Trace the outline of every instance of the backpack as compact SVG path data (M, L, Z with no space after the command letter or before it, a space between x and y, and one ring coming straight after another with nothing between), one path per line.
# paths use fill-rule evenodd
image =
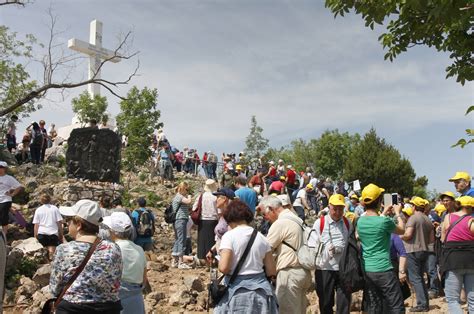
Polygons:
M165 210L164 215L165 222L169 224L173 224L175 222L176 218L177 211L174 210L172 202Z
M352 231L347 240L346 246L344 248L341 258L339 262L339 278L342 288L353 293L364 289L365 283L364 274L364 270L362 264L361 248L355 236L355 228L358 220L356 220Z
M301 246L297 249L296 249L285 241L281 242L285 245L289 247L294 251L297 256L298 261L301 266L305 269L310 270L314 270L316 267L316 247L312 247L307 244L311 236L311 234L314 230L307 226L299 223L299 221L290 217L284 217L298 224L302 230L302 234L303 240Z
M143 210L145 211L139 210L138 211L139 215L138 220L137 230L137 235L143 237L150 237L154 235L155 229L155 225L152 213L147 209Z
M33 134L33 139L32 144L35 145L41 146L43 143L43 133L40 131L34 131Z

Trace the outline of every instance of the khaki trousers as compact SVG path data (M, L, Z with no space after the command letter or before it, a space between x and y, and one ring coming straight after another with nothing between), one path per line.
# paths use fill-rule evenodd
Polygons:
M276 294L279 306L279 312L283 314L290 313L298 314L302 313L305 314L308 303L306 296L306 292L310 288L312 283L311 272L301 267L296 267L292 268L288 268L280 270L277 275L276 286Z

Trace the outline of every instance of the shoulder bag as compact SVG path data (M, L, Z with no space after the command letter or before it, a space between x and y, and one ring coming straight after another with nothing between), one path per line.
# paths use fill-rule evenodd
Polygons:
M197 205L196 210L192 211L191 216L191 218L193 222L195 225L199 225L202 211L202 204L203 192L199 197Z
M83 270L90 259L101 239L98 236L90 248L86 256L77 269L73 275L68 281L57 298L52 298L46 301L42 309L41 313L46 314L55 313L55 311L60 302L61 302L64 295L67 291Z
M255 239L258 231L254 229L245 250L243 254L239 260L229 281L227 285L219 284L225 276L224 274L219 278L210 280L212 281L208 286L208 308L215 307L224 296L228 290L228 286L232 284L235 280L242 266L246 259Z

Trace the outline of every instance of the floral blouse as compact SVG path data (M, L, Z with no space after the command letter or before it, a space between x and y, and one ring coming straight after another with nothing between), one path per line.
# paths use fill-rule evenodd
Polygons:
M63 299L72 303L90 303L115 302L119 300L119 295L120 281L122 273L122 260L120 248L114 243L103 239L98 245L95 251L81 273L76 279L64 295ZM55 296L59 296L63 288L87 254L89 249L92 244L84 242L73 241L68 243L62 244L57 247L52 265L50 280L50 291Z

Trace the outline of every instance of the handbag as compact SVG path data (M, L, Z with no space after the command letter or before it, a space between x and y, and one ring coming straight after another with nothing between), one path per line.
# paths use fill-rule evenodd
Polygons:
M57 298L52 298L47 300L42 308L41 314L46 314L55 313L55 311L60 302L61 302L64 295L83 270L91 257L97 246L101 240L98 236L90 248L86 256L77 269L73 275L68 281Z
M461 266L462 269L466 263L471 265L472 257L474 257L474 241L447 241L449 233L453 230L455 226L459 223L465 218L471 215L465 214L459 218L453 223L449 227L446 233L445 241L442 245L442 249L441 256L439 263L440 271L442 278L444 278L448 270Z
M211 282L208 286L208 308L215 307L225 295L227 291L229 286L234 282L252 246L257 234L257 230L254 229L245 250L242 255L238 262L230 279L226 286L220 283L225 276L223 275L217 279L212 279Z
M202 211L202 200L203 194L201 194L198 200L196 210L192 211L191 216L191 218L193 222L195 225L199 225Z

